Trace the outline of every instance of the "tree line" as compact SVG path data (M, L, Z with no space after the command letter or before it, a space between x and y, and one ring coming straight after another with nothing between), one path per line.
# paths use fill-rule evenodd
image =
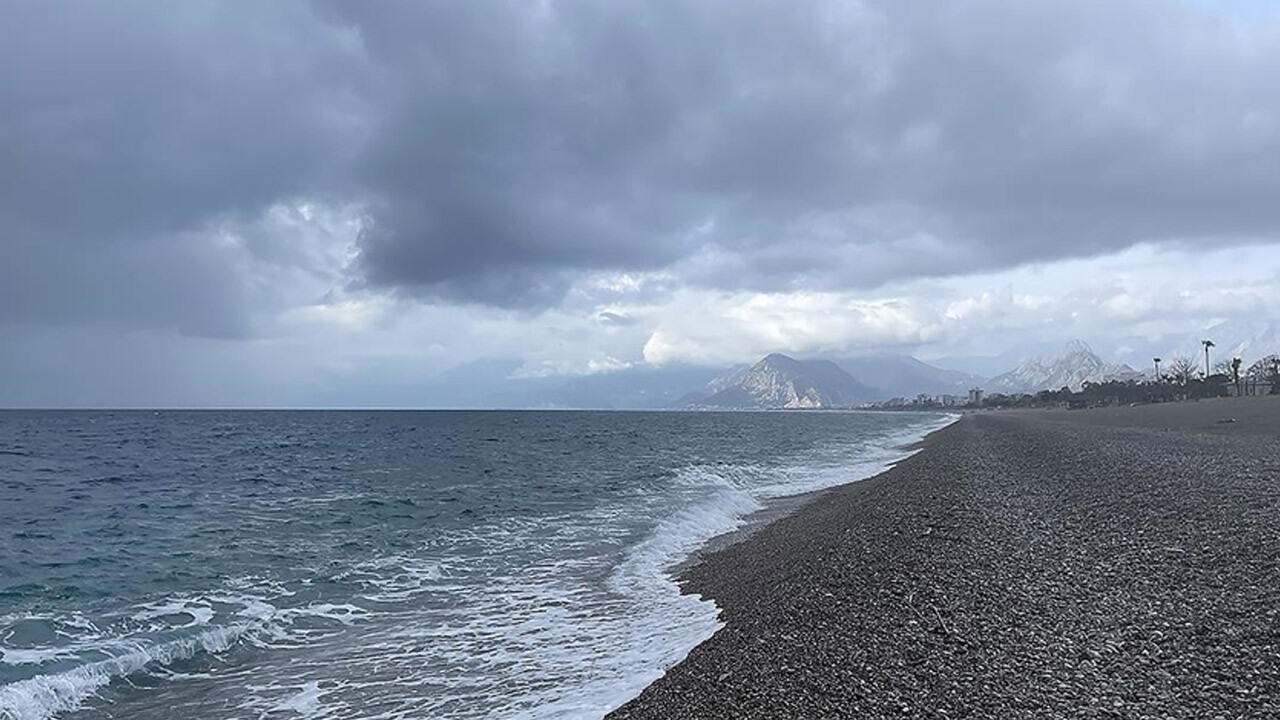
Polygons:
M1197 362L1183 356L1176 356L1169 361L1155 379L1110 380L1103 382L1085 381L1079 391L1074 391L1067 387L1024 394L989 394L982 398L980 407L1039 407L1052 406L1087 407L1173 401L1240 395L1280 394L1280 356L1272 354L1260 359L1245 368L1239 357L1219 362L1207 377Z

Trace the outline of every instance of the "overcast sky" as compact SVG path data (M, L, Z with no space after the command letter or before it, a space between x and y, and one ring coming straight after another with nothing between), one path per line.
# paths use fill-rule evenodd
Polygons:
M512 377L605 372L643 365L732 365L775 350L799 355L890 350L928 357L998 353L1020 342L1082 337L1113 356L1128 338L1198 332L1217 323L1274 321L1280 301L1280 17L1269 3L1118 0L923 2L824 0L496 0L444 2L73 2L11 0L0 12L0 405L385 405L388 392L428 386L447 371L502 360ZM432 404L430 394L408 394L407 404Z

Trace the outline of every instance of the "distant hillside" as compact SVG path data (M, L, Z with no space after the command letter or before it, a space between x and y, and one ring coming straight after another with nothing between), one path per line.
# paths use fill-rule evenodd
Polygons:
M986 378L991 378L1007 372L1012 368L1029 358L1056 354L1062 346L1061 341L1046 342L1032 341L1024 341L992 355L952 355L929 358L926 362L936 367L959 371Z
M920 394L937 395L951 394L964 395L971 388L985 384L986 378L966 372L939 368L909 356L895 355L877 355L873 356L832 359L836 364L860 382L872 388L876 398L881 400L896 397L912 398Z
M703 391L686 397L681 403L686 407L719 408L813 408L848 407L873 399L877 393L832 362L824 360L801 361L775 352L755 364L712 380Z
M1021 363L1013 370L991 379L985 386L989 391L1004 393L1033 393L1042 390L1056 390L1066 386L1074 391L1079 390L1085 381L1100 382L1115 379L1138 379L1143 376L1128 365L1105 363L1084 341L1074 340L1067 344L1061 354L1032 358Z
M1237 321L1233 322L1228 321L1207 329L1193 337L1186 338L1182 344L1165 354L1171 357L1180 349L1186 354L1195 356L1199 339L1205 338L1214 340L1217 346L1213 353L1215 360L1239 357L1245 361L1246 365L1262 357L1274 354L1280 354L1280 322L1275 321L1250 323Z

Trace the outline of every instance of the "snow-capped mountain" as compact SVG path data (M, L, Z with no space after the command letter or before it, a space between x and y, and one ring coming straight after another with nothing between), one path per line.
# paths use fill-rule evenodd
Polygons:
M1140 379L1143 375L1127 365L1106 363L1083 341L1073 340L1057 355L1037 357L1025 361L1009 372L996 377L989 381L986 386L989 391L1005 393L1029 393L1047 389L1054 390L1066 387L1078 391L1085 381L1102 382L1115 379Z
M808 408L847 407L870 399L875 393L832 362L823 360L800 361L774 352L748 368L740 369L711 381L702 392L685 398L683 405L694 407L750 408Z
M1143 370L1149 378L1152 373L1153 358L1160 357L1165 364L1180 356L1186 357L1203 366L1203 348L1201 341L1207 339L1215 342L1211 352L1211 365L1216 366L1221 362L1238 356L1246 366L1263 357L1280 353L1280 319L1260 319L1249 318L1224 321L1190 332L1169 333L1154 337L1133 336L1115 339L1111 356Z
M1214 340L1216 347L1212 350L1215 357L1228 359L1236 357L1242 358L1246 364L1264 356L1280 353L1280 323L1272 322L1249 324L1237 321L1228 321L1207 329L1203 334L1205 338Z

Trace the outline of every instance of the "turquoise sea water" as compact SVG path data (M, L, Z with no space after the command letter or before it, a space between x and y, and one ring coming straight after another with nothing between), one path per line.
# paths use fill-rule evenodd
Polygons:
M713 603L680 594L668 571L710 538L733 529L772 499L866 477L906 454L898 447L947 422L939 415L824 412L771 413L140 411L118 412L0 411L0 718L433 718L438 717L597 718L631 697L719 627Z

